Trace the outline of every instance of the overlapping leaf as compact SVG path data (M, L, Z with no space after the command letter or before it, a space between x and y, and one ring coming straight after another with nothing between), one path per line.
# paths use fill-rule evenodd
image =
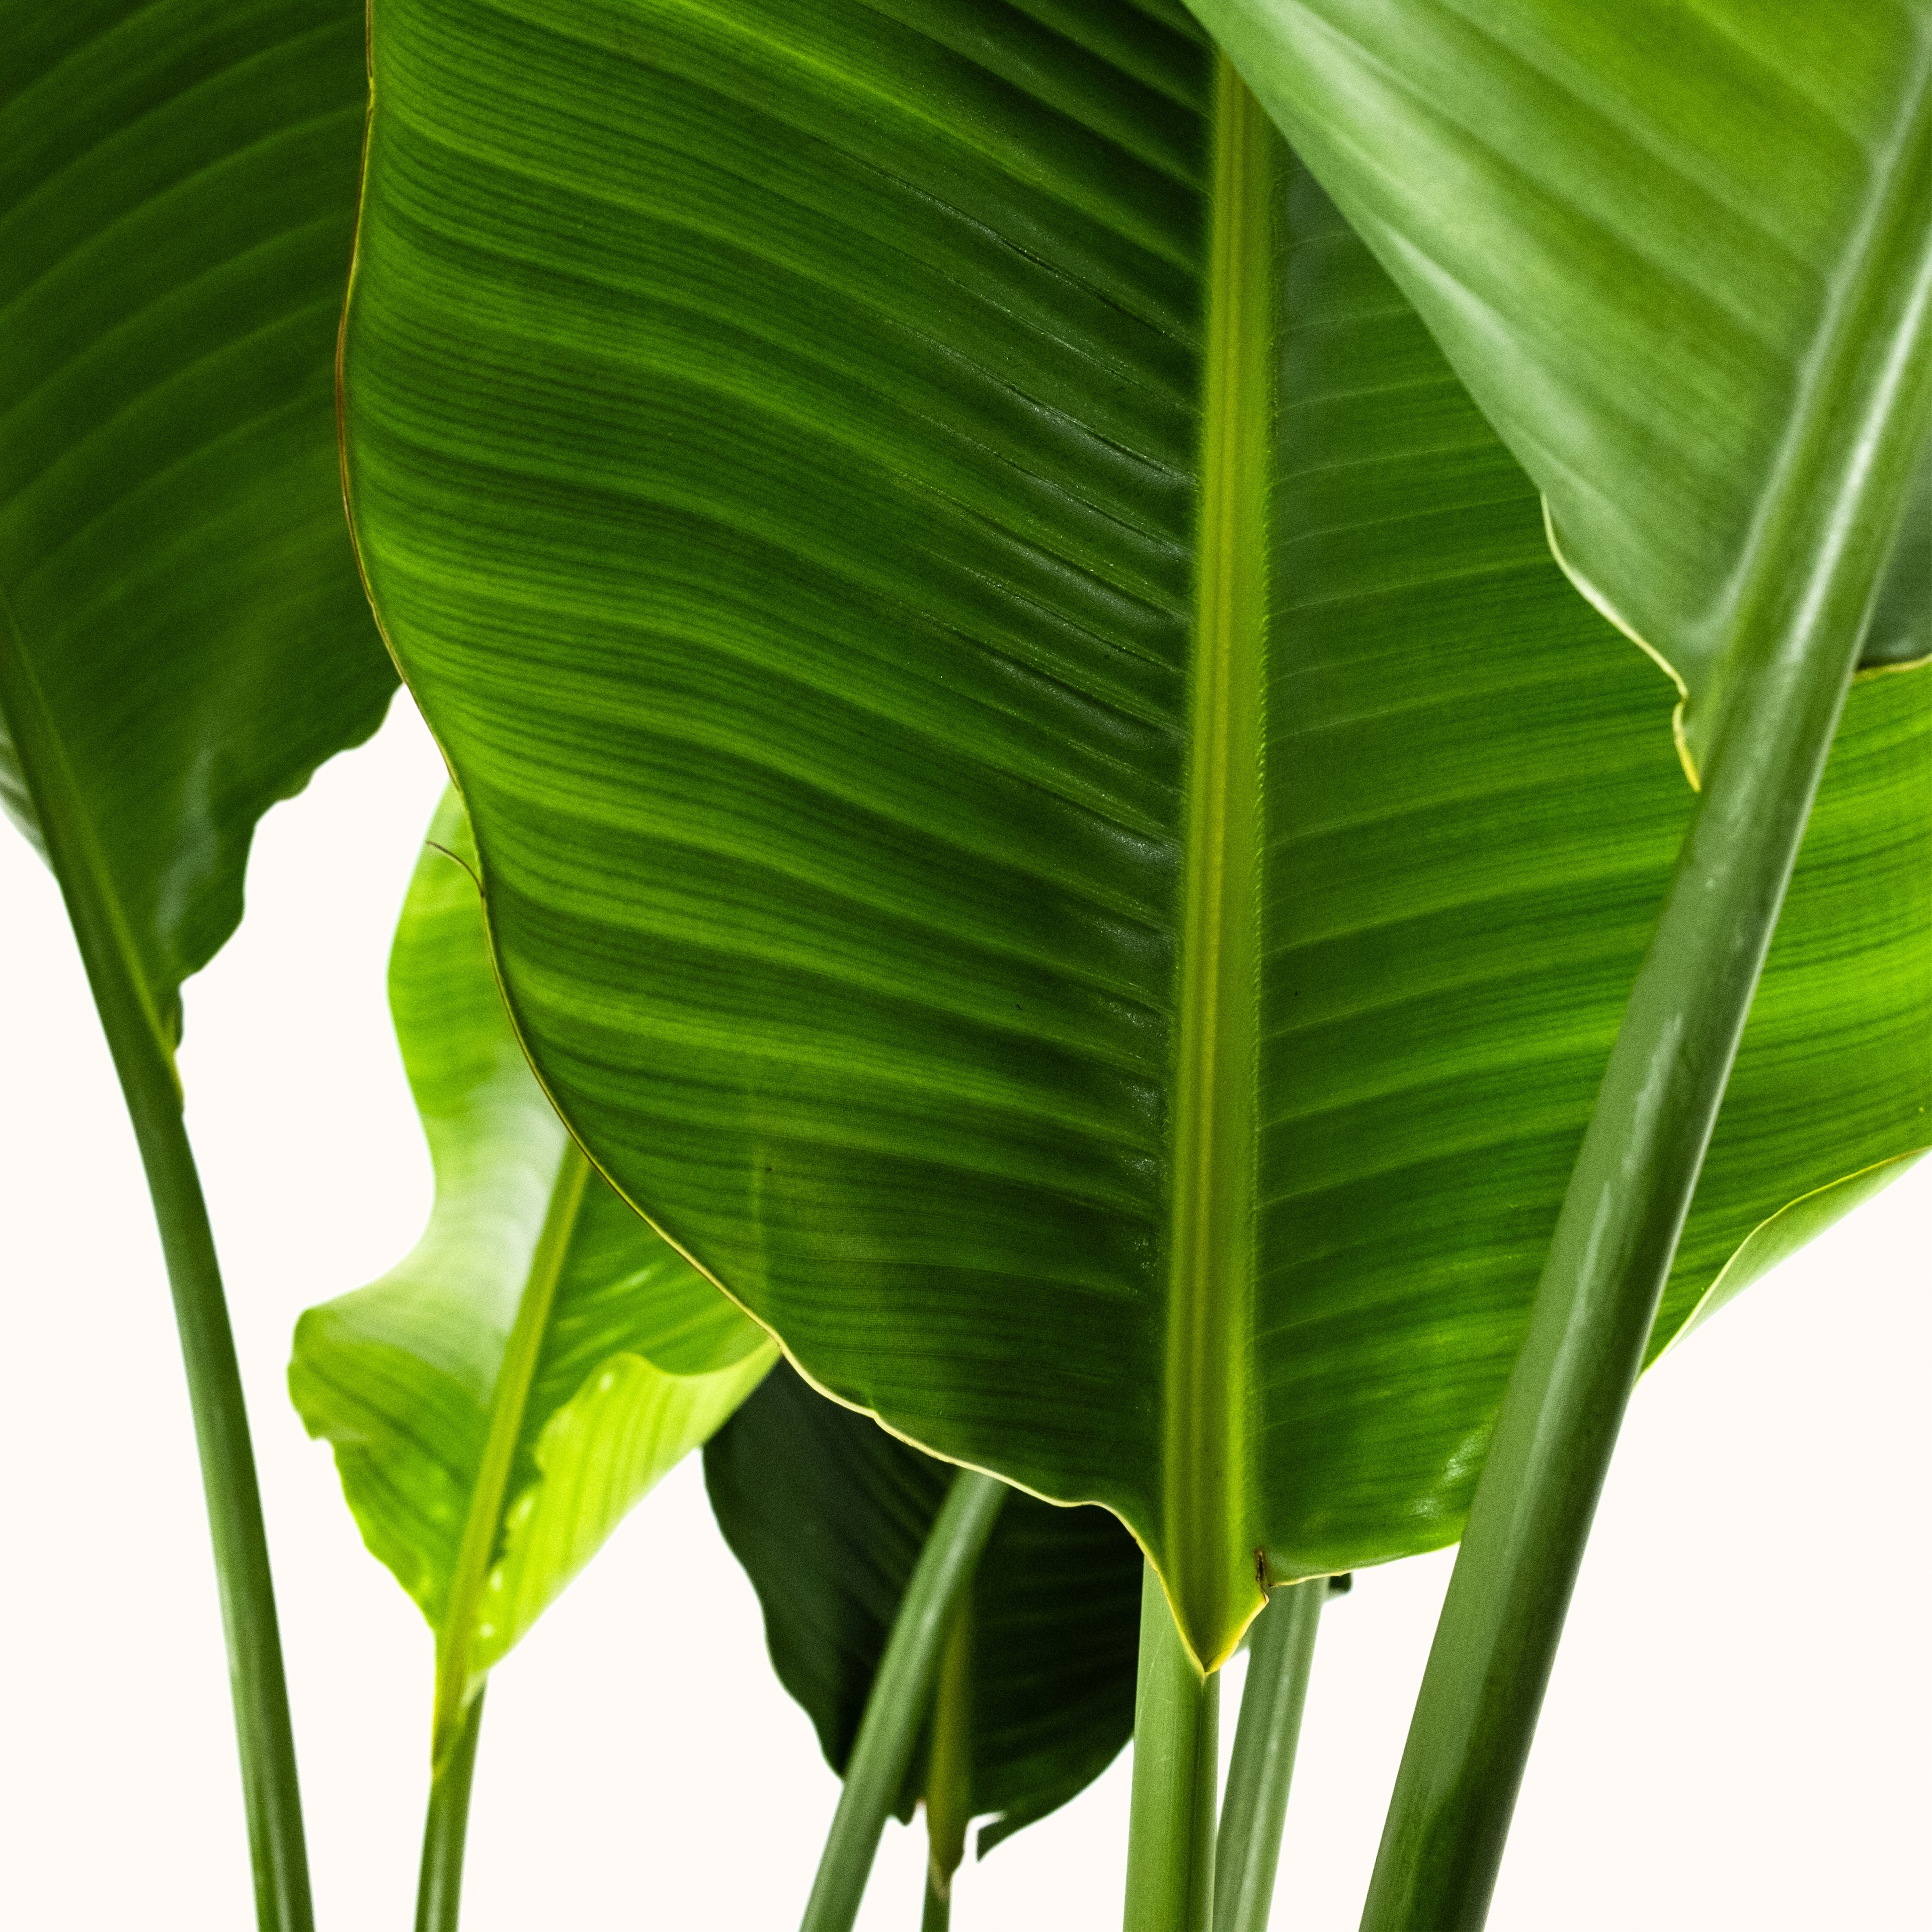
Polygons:
M1876 0L1847 12L1752 0L1192 0L1202 19L1421 313L1464 380L1546 495L1561 553L1590 594L1671 664L1687 686L1686 758L1694 767L1740 658L1788 616L1822 556L1849 548L1881 569L1915 475L1928 488L1932 399L1932 0ZM1932 534L1921 514L1905 566L1923 609Z
M361 0L10 0L0 21L0 649L30 668L52 722L32 789L78 814L160 1027L172 1039L179 982L208 959L238 920L248 845L256 819L327 757L375 728L394 680L367 610L341 511L332 392L334 340L351 249L365 91ZM38 836L28 787L0 728L0 799L30 836Z
M843 1773L895 1615L954 1472L890 1436L872 1421L817 1395L788 1365L780 1364L705 1448L706 1480L722 1530L758 1590L778 1676L812 1718L828 1762ZM1007 1498L950 1642L958 1662L941 1673L941 1693L960 1706L953 1718L964 1742L958 1790L934 1790L931 1745L916 1757L906 1806L923 1798L934 1813L934 1836L992 1814L978 1840L981 1852L1073 1797L1105 1768L1132 1732L1142 1568L1140 1551L1115 1520L1098 1509L1060 1510L1017 1492Z
M1154 4L521 1L376 0L376 115L344 368L353 514L379 608L473 810L504 982L543 1078L606 1172L836 1392L936 1451L1119 1513L1157 1562L1202 1658L1223 1656L1257 1605L1256 1555L1277 1579L1342 1570L1456 1538L1594 1090L1690 804L1666 740L1670 686L1572 592L1548 556L1540 503L1406 304L1184 18ZM1751 1231L1793 1200L1924 1145L1932 1080L1932 682L1906 673L1857 688L1658 1334L1672 1333Z
M290 1392L310 1432L332 1442L346 1497L369 1546L415 1599L438 1634L440 1749L476 1688L652 1485L725 1418L771 1365L773 1346L589 1170L528 1070L491 976L463 808L452 794L440 811L406 903L392 964L391 993L400 1042L435 1163L437 1193L430 1225L411 1255L380 1281L308 1312L296 1328Z

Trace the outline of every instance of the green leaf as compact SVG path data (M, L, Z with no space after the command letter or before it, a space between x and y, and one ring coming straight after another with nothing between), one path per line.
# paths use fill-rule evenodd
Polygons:
M652 1484L727 1418L772 1364L773 1346L590 1171L528 1070L492 977L464 810L452 792L440 809L406 902L391 965L391 996L399 1040L436 1172L436 1205L423 1240L380 1281L307 1312L298 1325L289 1382L309 1432L332 1442L346 1496L369 1546L414 1598L438 1634L437 1757L454 1742L464 1706L499 1662Z
M941 1676L940 1734L916 1759L901 1814L927 1800L936 1844L950 1833L956 1848L970 1819L990 1816L978 1837L980 1852L1074 1797L1104 1770L1132 1734L1142 1558L1132 1539L1108 1514L1096 1509L1061 1509L1017 1492L1008 1496L977 1570ZM721 1529L758 1591L773 1663L782 1683L812 1718L828 1763L843 1774L893 1620L955 1472L890 1436L872 1420L818 1396L787 1364L780 1365L705 1447L706 1480Z
M1869 546L1874 581L1897 530L1915 469L1925 478L1932 386L1932 6L1925 0L1876 0L1848 14L1738 0L1633 0L1612 8L1573 0L1192 0L1194 8L1418 310L1480 405L1546 496L1554 544L1586 593L1672 668L1688 694L1680 725L1686 766L1695 774L1754 637L1780 622L1820 554Z
M1664 736L1670 687L1568 587L1548 556L1540 502L1409 308L1184 19L1090 0L590 6L376 0L376 110L344 370L355 524L379 609L474 814L502 977L543 1080L615 1184L784 1340L813 1380L938 1454L1120 1515L1156 1561L1198 1658L1222 1658L1274 1580L1348 1570L1456 1540L1593 1096L1691 803ZM1796 1197L1923 1144L1932 1073L1932 680L1908 674L1858 687L1658 1337L1666 1339L1754 1228Z
M1864 661L1868 668L1914 664L1932 657L1932 451L1929 451L1914 480L1896 552L1878 597L1864 650Z
M256 820L328 757L375 729L394 682L363 596L342 512L332 394L336 329L350 259L366 93L361 0L9 0L0 42L0 648L21 656L42 691L52 734L26 774L0 729L0 801L39 844L54 762L62 762L99 880L166 1044L178 1033L178 985L210 958L239 920L247 850Z
M40 849L58 881L141 1151L176 1310L220 1586L260 1924L301 1932L313 1926L296 1772L268 1555L238 1369L176 1068L182 981L210 959L241 917L244 863L256 820L328 756L374 730L394 683L362 591L340 506L332 390L336 326L350 256L366 83L356 0L11 0L0 14L0 804Z
M1842 1178L1790 1203L1756 1228L1732 1255L1670 1339L1674 1347L1742 1292L1856 1207L1882 1190L1930 1150L1922 1148Z

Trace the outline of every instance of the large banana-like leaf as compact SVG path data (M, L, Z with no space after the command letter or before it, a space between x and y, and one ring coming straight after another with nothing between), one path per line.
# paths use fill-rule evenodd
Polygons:
M340 505L332 395L335 326L350 254L365 88L357 0L10 0L0 11L0 802L38 845L59 883L142 1154L177 1316L220 1591L260 1923L298 1932L312 1922L296 1774L268 1562L239 1373L176 1071L182 981L211 958L240 918L247 854L256 820L325 758L374 730L394 682L359 585Z
M1669 686L1570 590L1547 554L1540 503L1406 304L1186 18L1156 4L527 0L375 0L376 111L344 363L352 511L380 614L466 791L507 993L541 1075L604 1172L831 1390L940 1454L1119 1513L1156 1562L1198 1658L1225 1657L1273 1580L1350 1569L1456 1538L1597 1082L1690 805L1666 734ZM1932 682L1914 672L1858 688L1658 1336L1672 1334L1752 1231L1796 1199L1924 1146L1932 1077Z
M1923 457L1932 393L1932 0L1869 0L1854 8L1820 9L1790 0L1191 0L1193 6L1420 312L1490 417L1545 494L1559 551L1588 593L1672 667L1684 686L1684 750L1694 772L1739 652L1789 617L1821 554L1869 542L1880 562ZM1920 524L1910 568L1924 595L1932 530Z
M310 1432L332 1442L347 1499L369 1546L417 1602L438 1634L437 1750L447 1749L469 1696L650 1486L727 1418L772 1364L773 1345L593 1175L527 1070L490 971L463 807L452 794L440 811L409 894L392 962L391 993L399 1041L432 1153L438 1189L430 1226L412 1253L381 1280L306 1312L298 1325L290 1378L292 1398Z
M10 0L0 16L0 650L38 686L45 726L14 720L42 807L85 815L84 843L162 1032L172 1040L179 982L210 958L239 919L246 853L256 820L327 757L374 729L394 681L363 597L341 508L332 386L338 319L350 256L365 90L362 0ZM0 718L0 800L32 837L43 830Z
M1105 1768L1132 1733L1142 1562L1139 1550L1111 1514L1097 1509L1060 1509L1016 1493L1004 1506L950 1640L927 1750L917 1756L906 1802L926 1802L937 1858L956 1863L968 1820L992 1814L979 1835L980 1852L1073 1797ZM704 1448L706 1484L722 1530L758 1590L777 1674L812 1718L828 1762L843 1773L895 1616L954 1472L890 1436L870 1420L818 1396L788 1365L779 1365Z

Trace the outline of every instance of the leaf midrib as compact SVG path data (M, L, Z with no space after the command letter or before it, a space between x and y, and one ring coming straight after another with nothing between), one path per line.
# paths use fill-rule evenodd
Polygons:
M591 1174L590 1163L574 1141L566 1140L543 1223L493 1392L484 1448L473 1480L470 1504L438 1635L432 1756L439 1768L458 1741L470 1697L470 1660L475 1650L480 1607L500 1539L508 1487L556 1292Z
M1265 846L1262 794L1276 265L1275 206L1281 142L1226 56L1216 56L1204 348L1196 615L1188 689L1189 761L1184 831L1167 1291L1163 1460L1162 1576L1183 1633L1204 1667L1217 1667L1264 1600L1247 1556L1255 1223L1260 1120L1259 890Z

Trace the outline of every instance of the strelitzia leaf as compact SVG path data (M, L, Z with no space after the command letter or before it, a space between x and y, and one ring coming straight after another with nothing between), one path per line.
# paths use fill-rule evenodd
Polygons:
M1687 694L1681 727L1687 766L1702 763L1724 696L1765 628L1780 624L1822 551L1868 546L1874 574L1882 567L1916 472L1924 488L1932 385L1932 3L1876 0L1848 12L1743 0L1636 0L1610 9L1574 0L1192 0L1201 17L1424 317L1489 417L1545 494L1558 553L1592 599L1670 666ZM1922 523L1910 568L1922 609L1928 531Z
M344 378L352 515L378 608L473 812L500 970L543 1081L616 1186L764 1322L815 1382L939 1454L1121 1516L1155 1562L1197 1661L1226 1657L1274 1581L1346 1570L1456 1539L1600 1074L1693 802L1667 742L1670 686L1569 587L1548 554L1541 502L1404 300L1186 18L1161 6L642 0L619 11L555 1L375 0L376 110ZM1924 1146L1932 1079L1932 680L1912 672L1858 687L1657 1338L1666 1340L1752 1230L1796 1198Z
M949 1880L973 1818L991 1818L978 1834L980 1852L1066 1802L1103 1771L1132 1734L1142 1560L1134 1541L1106 1511L1055 1508L1016 1492L1006 1498L947 1646L926 1749L917 1754L903 1810L926 1802L936 1861ZM705 1447L706 1480L721 1528L758 1592L772 1658L782 1683L812 1718L827 1762L843 1774L898 1606L955 1472L890 1436L870 1420L820 1396L788 1365L780 1365Z
M241 918L244 869L255 821L328 757L374 730L395 682L364 601L340 507L332 382L337 324L350 262L366 92L361 1L10 0L0 26L0 650L38 689L45 729L0 717L0 802L44 850L44 810L80 818L98 890L168 1047L178 1034L179 984L211 958Z
M392 958L390 987L398 1035L434 1161L437 1192L430 1227L410 1256L380 1281L308 1312L298 1325L290 1378L292 1396L310 1432L332 1443L346 1497L369 1546L415 1599L437 1633L436 1757L441 1760L481 1682L647 1490L733 1412L772 1364L774 1346L598 1179L568 1138L524 1061L491 974L463 807L452 794L440 809L406 902Z
M0 13L0 805L39 848L58 882L142 1158L179 1330L221 1600L260 1926L308 1932L312 1920L297 1778L267 1550L238 1368L176 1068L183 980L207 963L237 925L254 825L326 758L374 730L394 682L364 598L340 508L332 385L337 319L349 264L366 84L356 0L12 0Z

